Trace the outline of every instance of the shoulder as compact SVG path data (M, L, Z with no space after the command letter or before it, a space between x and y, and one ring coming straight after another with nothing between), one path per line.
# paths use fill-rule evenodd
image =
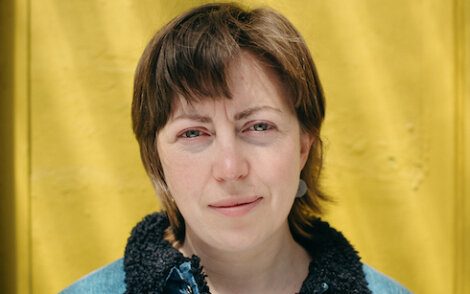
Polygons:
M123 268L123 260L122 258L91 273L82 278L61 292L59 293L64 294L87 293L91 294L96 293L104 294L111 293L125 293L125 284L124 280L125 276Z
M369 266L363 263L363 270L365 274L366 279L368 283L368 286L372 293L380 293L401 294L405 294L412 293L402 286L397 282L381 273Z

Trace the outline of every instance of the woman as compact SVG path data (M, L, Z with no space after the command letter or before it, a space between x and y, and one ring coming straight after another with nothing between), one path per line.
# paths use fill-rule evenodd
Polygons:
M322 201L328 200L318 189L318 179L322 163L321 125L324 118L324 99L319 79L311 56L304 41L289 21L274 11L267 9L245 10L234 4L209 4L194 9L176 18L154 36L143 53L136 72L132 110L133 126L139 144L144 165L161 199L164 212L150 215L135 227L128 241L124 258L92 274L66 289L64 293L371 293L408 293L403 287L362 263L355 250L341 234L319 219Z

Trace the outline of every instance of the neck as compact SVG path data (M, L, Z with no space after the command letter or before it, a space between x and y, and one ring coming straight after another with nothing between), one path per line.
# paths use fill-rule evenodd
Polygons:
M238 252L228 252L218 248L211 247L187 234L183 245L179 250L186 256L196 255L200 257L204 270L207 275L207 281L212 293L295 293L299 291L303 281L308 273L308 266L310 262L310 257L303 247L296 243L291 234L287 222L274 236L262 244Z

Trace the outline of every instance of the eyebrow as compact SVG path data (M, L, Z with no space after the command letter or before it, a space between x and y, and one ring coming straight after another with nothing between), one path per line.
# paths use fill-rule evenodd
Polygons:
M270 106L258 106L250 108L249 108L245 110L234 115L234 119L237 120L241 120L246 118L252 115L257 112L259 112L265 110L269 110L274 111L279 113L283 113L280 109ZM208 123L212 121L210 117L202 115L195 113L183 113L174 118L174 120L185 119L187 119L200 122L203 123Z
M248 117L257 112L264 110L269 110L274 111L280 113L282 113L283 112L279 109L274 107L268 106L259 106L255 107L249 108L239 113L235 114L234 119L236 120L240 120Z
M172 120L174 120L187 119L200 122L203 123L208 123L212 121L213 120L209 117L193 113L184 113L180 115L179 115Z

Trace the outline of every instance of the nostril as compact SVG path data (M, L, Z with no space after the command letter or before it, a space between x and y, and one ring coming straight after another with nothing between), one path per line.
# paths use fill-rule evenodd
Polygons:
M237 151L232 147L220 151L224 151L216 155L214 154L213 170L213 174L217 181L221 182L224 181L236 181L244 178L247 176L249 168L248 162L241 152Z

